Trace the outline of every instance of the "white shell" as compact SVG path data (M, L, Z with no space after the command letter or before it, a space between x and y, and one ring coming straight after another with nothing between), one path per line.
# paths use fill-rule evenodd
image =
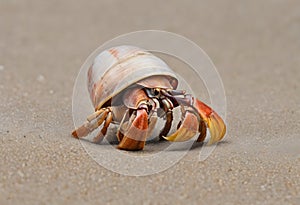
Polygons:
M164 61L143 49L131 46L120 46L111 48L100 53L95 59L93 65L89 68L88 75L88 88L93 105L97 109L101 108L103 104L129 86L142 80L154 76L160 76L158 87L167 87L172 89L176 89L178 82L175 74ZM140 84L154 84L148 79Z

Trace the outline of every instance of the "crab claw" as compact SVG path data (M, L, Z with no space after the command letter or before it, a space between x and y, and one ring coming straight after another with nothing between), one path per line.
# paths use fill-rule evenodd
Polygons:
M164 138L169 141L176 141L174 142L185 141L191 139L196 133L198 131L201 133L197 140L198 142L202 142L205 138L206 134L206 127L208 127L211 136L208 145L210 145L221 140L224 136L226 131L226 127L224 122L220 116L213 110L210 107L199 100L190 96L186 96L185 98L173 97L181 104L190 107L186 111L185 117L178 130L173 134Z
M204 121L209 129L210 133L210 139L208 143L210 145L221 140L224 136L226 131L226 126L224 122L220 116L213 110L210 107L199 100L195 98L194 97L194 101L193 105L196 109L198 112L200 116Z
M123 135L121 141L118 146L119 149L135 151L136 150L142 150L144 147L148 132L148 117L147 113L144 109L140 109L139 111L138 109L135 118L131 124L127 126L127 129Z
M196 115L191 112L187 111L185 114L185 115L184 119L179 128L176 132L171 135L166 137L164 135L163 138L169 141L179 142L186 141L194 137L198 130L199 124L198 120L196 116Z

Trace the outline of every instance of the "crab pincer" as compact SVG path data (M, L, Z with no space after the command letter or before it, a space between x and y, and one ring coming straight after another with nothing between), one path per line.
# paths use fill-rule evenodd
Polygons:
M170 136L164 137L167 140L176 142L181 141L185 141L195 136L198 130L200 134L197 140L199 142L204 141L206 134L206 126L210 132L210 139L207 145L210 145L221 140L224 136L226 132L226 126L224 122L220 116L213 110L209 106L197 99L192 96L185 105L189 106L189 109L185 111L184 118L178 130Z

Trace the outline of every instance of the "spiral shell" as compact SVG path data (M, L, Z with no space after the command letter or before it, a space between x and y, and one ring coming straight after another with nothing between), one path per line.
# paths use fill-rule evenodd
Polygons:
M95 59L88 71L88 89L93 104L96 110L101 108L105 103L131 85L138 83L144 86L151 87L158 87L176 89L178 84L177 77L164 61L143 49L132 46L118 46L106 50L100 53ZM154 80L153 76L157 76Z

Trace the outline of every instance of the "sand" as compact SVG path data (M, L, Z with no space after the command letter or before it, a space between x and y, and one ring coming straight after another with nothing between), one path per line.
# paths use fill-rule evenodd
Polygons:
M2 0L0 4L0 135L0 204L171 204L300 204L300 117L300 56L300 4L296 1L233 1L143 1L60 1L20 1ZM142 177L126 176L115 173L100 166L86 153L79 141L70 137L70 132L73 128L72 113L72 90L79 69L89 54L105 41L124 33L145 29L157 29L170 31L183 35L195 42L207 52L217 67L224 84L227 100L227 118L228 132L224 140L205 161L199 162L198 157L201 146L196 146L182 159L172 167L161 173ZM149 147L163 146L155 143Z

